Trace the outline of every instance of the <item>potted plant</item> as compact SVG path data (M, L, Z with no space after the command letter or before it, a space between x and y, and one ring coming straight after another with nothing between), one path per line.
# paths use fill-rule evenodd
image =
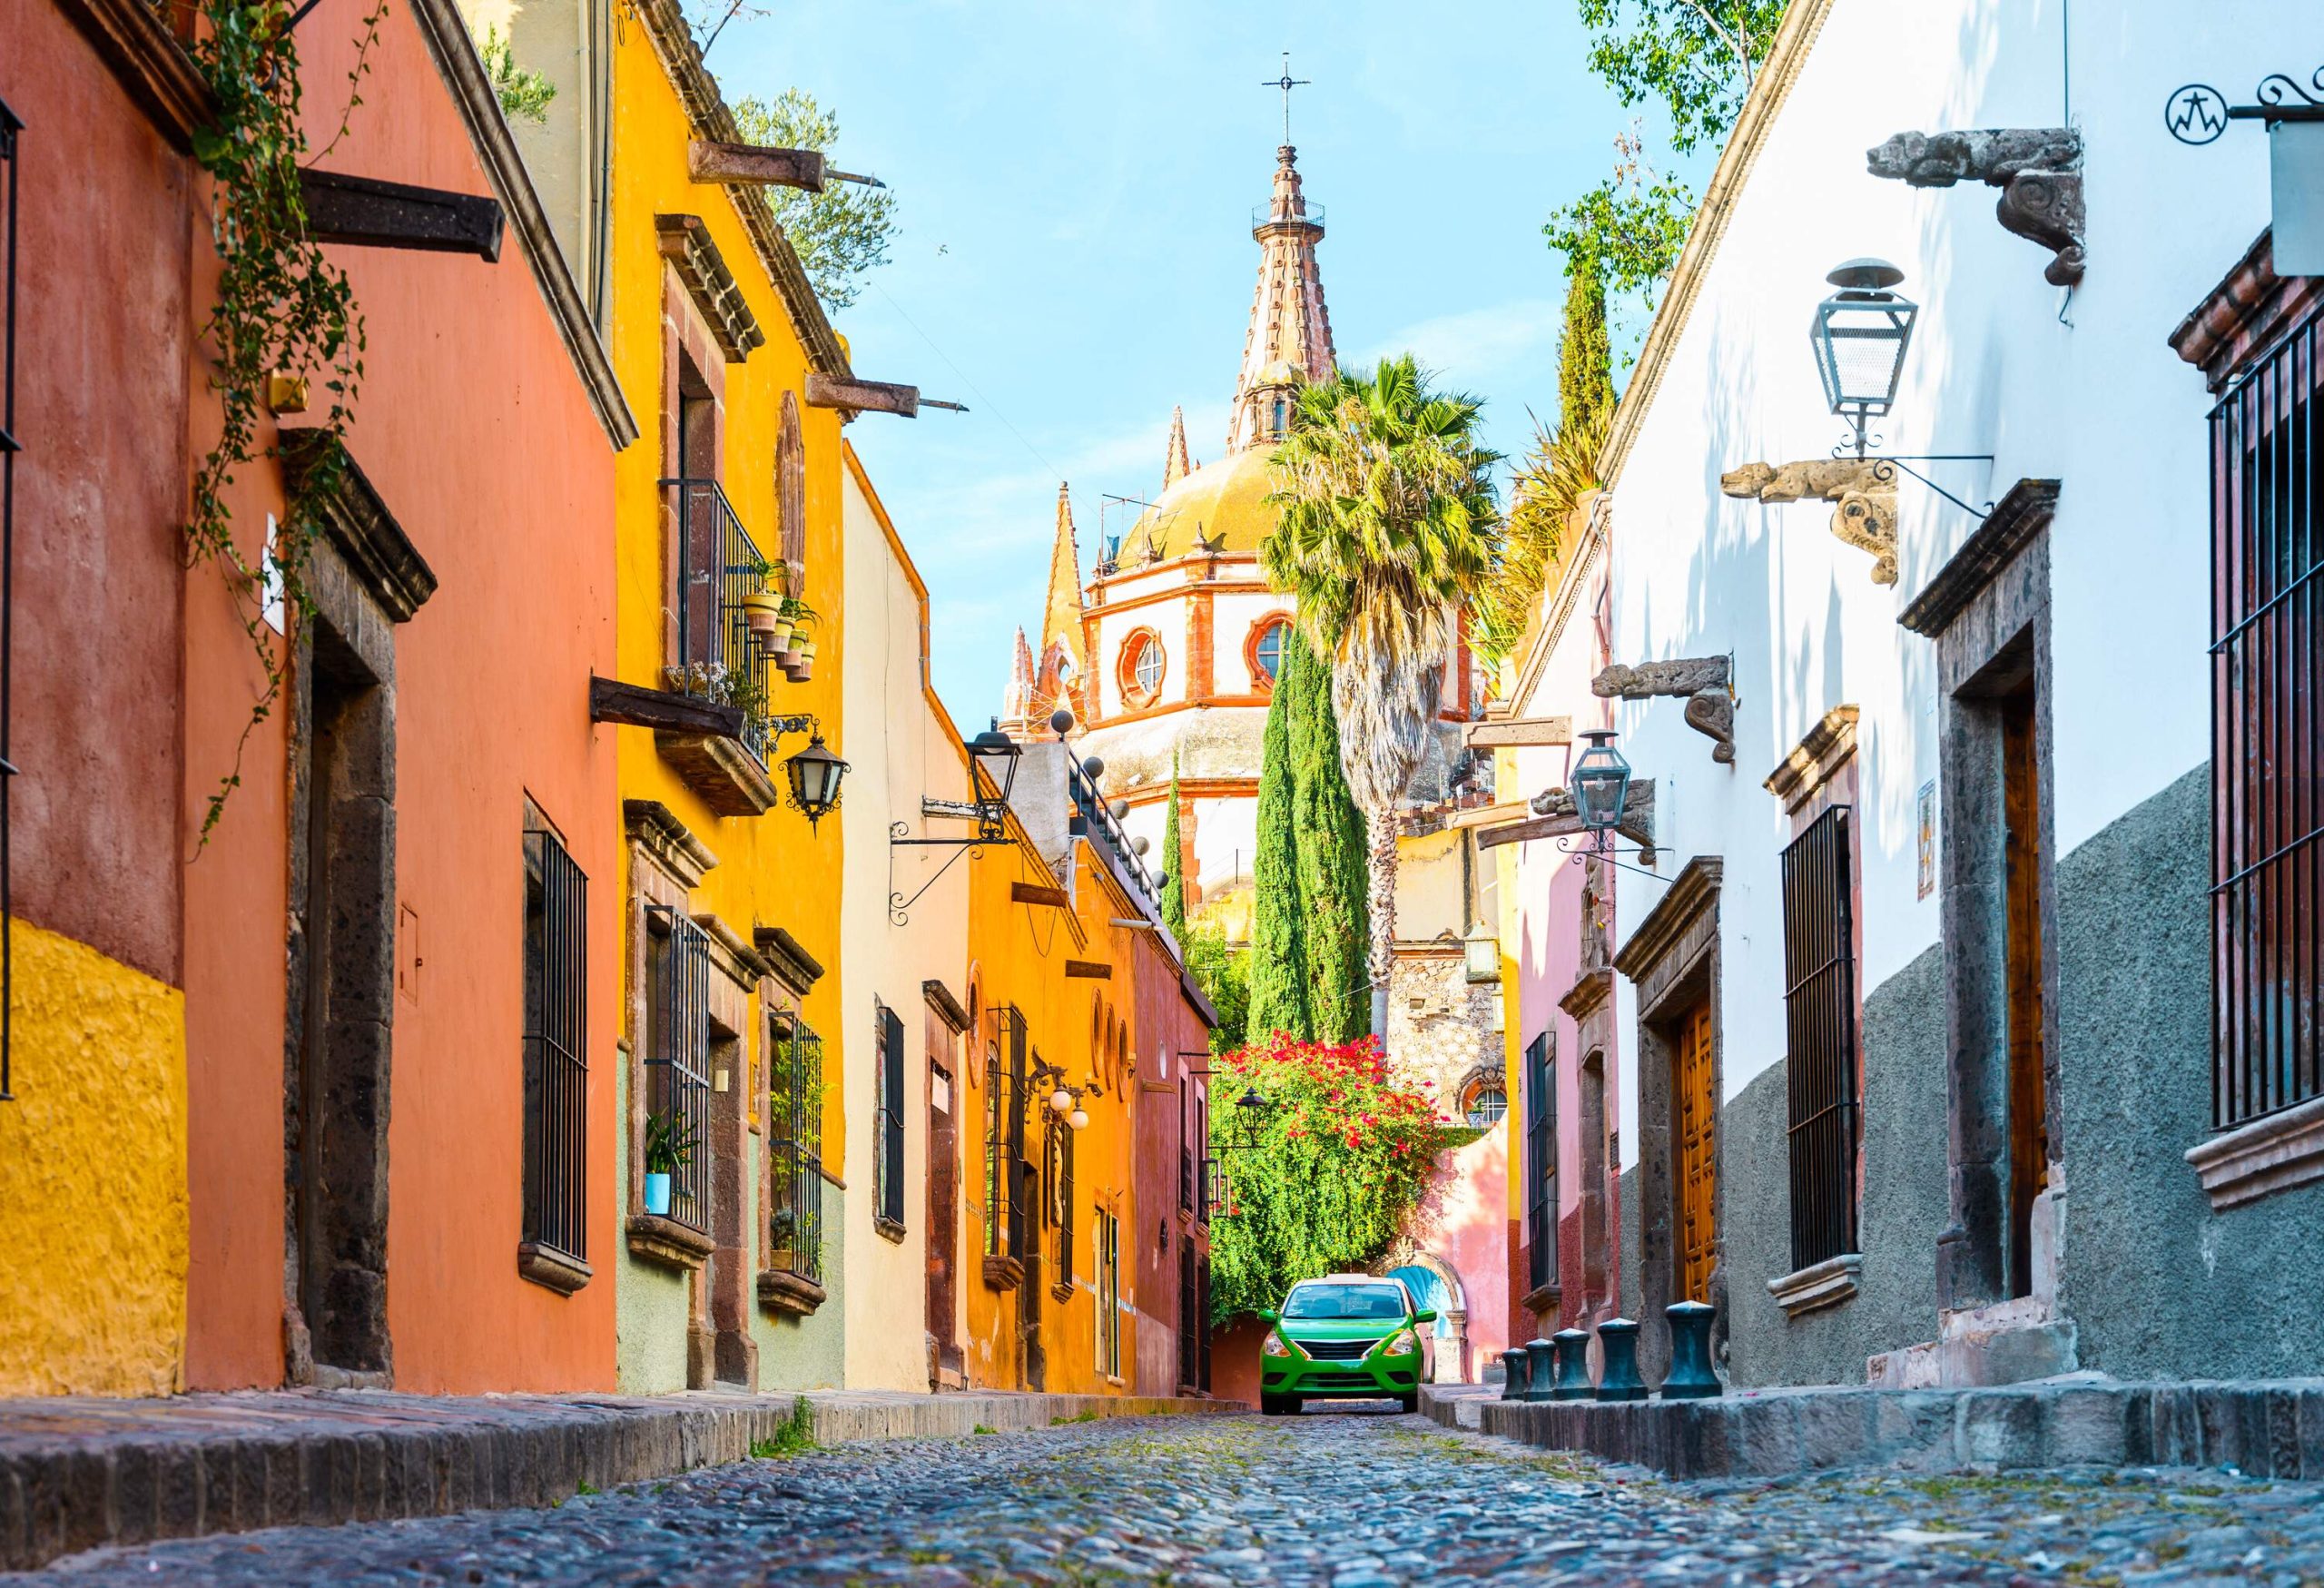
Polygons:
M690 1123L675 1108L665 1111L650 1113L646 1119L644 1150L645 1169L644 1201L646 1213L659 1217L667 1217L671 1207L673 1174L690 1163L694 1143Z
M789 1208L779 1208L772 1214L770 1221L770 1266L776 1270L795 1273L803 1272L798 1243L798 1221L796 1214Z
M746 628L762 649L770 653L783 648L774 641L788 602L779 589L780 578L777 567L760 559L749 567L753 586L738 602Z

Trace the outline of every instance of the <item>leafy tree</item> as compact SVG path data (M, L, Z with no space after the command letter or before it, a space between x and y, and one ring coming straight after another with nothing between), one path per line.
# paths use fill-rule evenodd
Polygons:
M1321 1275L1365 1267L1387 1249L1433 1177L1442 1151L1476 1138L1480 1132L1449 1127L1427 1095L1392 1083L1379 1043L1371 1038L1340 1046L1305 1042L1276 1035L1219 1057L1213 1095L1223 1100L1255 1091L1266 1107L1256 1121L1231 1106L1214 1110L1215 1150L1233 1131L1256 1130L1257 1142L1220 1155L1227 1195L1211 1222L1212 1313L1215 1321L1278 1306L1292 1283Z
M479 57L506 118L512 123L521 119L546 125L548 107L557 94L556 85L540 73L518 67L514 59L512 42L500 34L497 25L487 25L482 38L477 41Z
M1403 791L1431 741L1453 635L1452 614L1488 571L1498 542L1498 515L1489 472L1501 458L1478 439L1482 402L1466 395L1436 392L1410 354L1384 360L1371 375L1339 374L1298 390L1286 437L1270 459L1279 525L1262 547L1262 562L1272 585L1295 597L1298 626L1330 668L1343 772L1368 828L1373 1031L1384 1035L1394 932L1397 816Z
M1299 899L1295 781L1289 748L1292 705L1289 692L1278 686L1270 704L1264 730L1259 787L1256 799L1252 940L1247 970L1247 1030L1264 1036L1277 1031L1303 1037L1312 1031L1307 1002L1306 962Z
M895 226L896 196L887 189L836 182L818 194L781 187L763 189L822 303L832 311L850 307L859 296L861 277L887 261ZM734 106L734 120L744 142L760 145L815 150L828 155L839 136L838 119L803 91L793 87L770 104L750 96Z
M1671 116L1671 145L1681 153L1723 137L1735 120L1759 65L1766 60L1788 0L1578 0L1581 21L1594 33L1589 65L1612 86L1626 106L1658 100Z
M1542 229L1551 247L1564 255L1569 277L1595 276L1602 291L1650 295L1673 268L1690 230L1697 204L1695 195L1681 183L1660 176L1643 162L1643 137L1634 128L1630 134L1616 137L1617 161L1614 173L1569 205L1554 212Z
M1365 824L1349 792L1342 769L1339 734L1331 698L1331 674L1296 629L1286 636L1276 692L1288 710L1287 752L1293 777L1298 912L1304 953L1309 1028L1297 1033L1324 1041L1354 1041L1370 1028L1370 985L1365 965L1368 933Z
M1210 1034L1209 1042L1213 1054L1224 1053L1245 1043L1250 995L1248 953L1236 951L1219 928L1198 925L1191 927L1182 943L1187 967L1211 1002L1220 1021Z
M1174 752L1168 799L1162 841L1164 880L1160 901L1164 924L1184 950L1187 932L1183 876L1183 850L1179 814L1179 774L1177 755Z

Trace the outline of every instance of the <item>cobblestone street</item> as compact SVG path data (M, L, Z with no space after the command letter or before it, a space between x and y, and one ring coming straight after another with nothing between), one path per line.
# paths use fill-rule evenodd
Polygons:
M82 1556L32 1582L257 1584L626 1583L946 1584L1157 1583L1183 1588L1271 1583L1367 1588L1406 1583L1940 1583L2324 1584L2324 1488L2207 1472L1927 1478L1853 1473L1806 1481L1673 1484L1438 1428L1420 1418L1355 1411L1266 1422L1255 1417L1121 1419L955 1440L876 1444L751 1461L531 1510L228 1536Z

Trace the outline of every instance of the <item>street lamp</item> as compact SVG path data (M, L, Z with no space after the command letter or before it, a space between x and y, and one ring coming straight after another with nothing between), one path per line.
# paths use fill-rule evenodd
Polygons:
M814 732L807 747L791 756L786 764L793 807L806 814L812 828L839 804L841 784L850 764L827 748L820 732Z
M1463 940L1464 957L1467 981L1472 983L1497 982L1500 977L1500 969L1497 935L1480 920L1472 928Z
M996 718L990 728L967 743L966 748L978 773L982 774L975 804L980 835L996 841L1006 834L1006 809L1023 748L1010 737L999 731ZM988 783L994 792L990 798L984 797L980 788Z
M1610 728L1585 730L1581 735L1590 745L1569 774L1568 784L1577 816L1584 831L1601 836L1617 830L1621 823L1631 773L1629 764L1611 745L1616 734Z
M1827 281L1841 290L1818 304L1810 332L1821 380L1831 411L1853 424L1858 458L1866 452L1866 420L1887 414L1893 405L1905 353L1917 313L1917 306L1888 290L1905 279L1902 271L1880 259L1860 258L1845 262L1827 274Z

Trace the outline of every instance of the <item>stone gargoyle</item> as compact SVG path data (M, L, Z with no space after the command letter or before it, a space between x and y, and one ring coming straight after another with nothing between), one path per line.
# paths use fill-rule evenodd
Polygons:
M1901 133L1866 153L1870 174L1920 187L1948 187L1968 180L2002 189L1995 213L2004 229L2054 251L2044 278L2055 286L2073 286L2082 280L2087 266L2083 242L2085 217L2080 134L2069 128L1969 130L1935 133Z
M1664 696L1685 696L1684 718L1688 725L1715 741L1714 761L1731 764L1737 757L1732 734L1734 703L1731 689L1732 663L1727 656L1644 663L1634 666L1616 664L1602 670L1592 682L1592 694L1602 698L1643 699Z
M1650 866L1655 863L1654 827L1655 783L1652 777L1633 778L1628 787L1618 833L1638 843L1640 863ZM1570 789L1560 787L1543 791L1531 798L1529 807L1537 817L1548 819L1531 835L1551 836L1583 831Z
M1775 466L1755 462L1722 475L1720 484L1724 495L1777 504L1816 498L1836 503L1829 528L1842 542L1871 553L1876 560L1870 576L1876 584L1893 585L1897 579L1896 491L1893 469L1884 469L1877 459L1820 459Z

